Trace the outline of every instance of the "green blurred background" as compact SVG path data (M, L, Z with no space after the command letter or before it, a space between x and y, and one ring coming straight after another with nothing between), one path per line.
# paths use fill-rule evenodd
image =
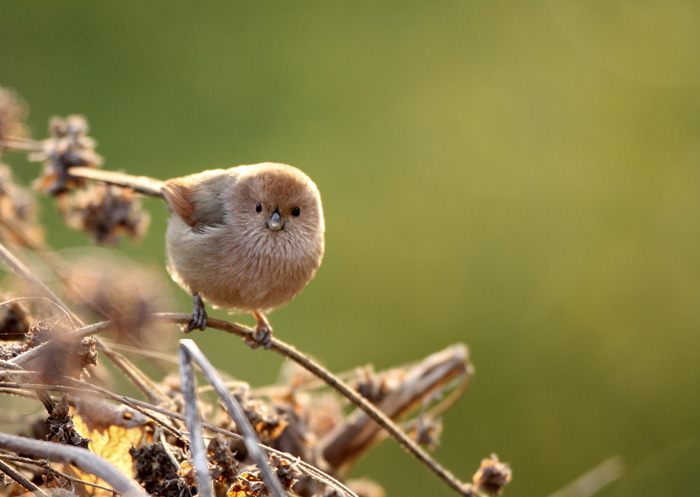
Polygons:
M163 178L214 168L265 161L289 162L310 174L322 192L327 222L327 252L318 276L293 303L270 316L277 334L338 372L369 362L380 368L415 360L455 342L468 343L478 373L467 395L445 417L444 438L436 457L466 481L491 451L512 464L515 477L505 496L547 495L616 453L626 460L626 475L600 495L698 495L700 488L700 6L697 1L612 1L370 2L4 2L0 10L0 84L16 89L31 105L29 123L35 136L43 139L50 115L86 114L108 167ZM393 444L385 443L360 462L353 476L369 476L384 485L389 495L452 495L451 491ZM275 380L281 361L271 353L253 352L223 334L211 332L193 336L218 368L259 385ZM140 246L124 242L118 249L140 260L162 265L166 211L153 199L144 204L154 214L151 230ZM51 223L50 241L56 249L90 244L83 234L66 231L47 207L43 213ZM190 311L190 298L175 288L178 310ZM39 166L19 174L28 181Z

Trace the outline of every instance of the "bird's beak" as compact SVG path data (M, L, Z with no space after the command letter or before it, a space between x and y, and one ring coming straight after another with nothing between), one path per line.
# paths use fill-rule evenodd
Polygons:
M270 218L266 222L268 228L273 231L277 231L281 230L284 226L284 221L277 210L276 210Z

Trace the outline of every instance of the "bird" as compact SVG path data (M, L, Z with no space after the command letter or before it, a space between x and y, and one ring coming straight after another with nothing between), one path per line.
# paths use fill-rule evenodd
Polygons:
M256 320L252 346L271 347L272 328L265 314L284 305L301 292L314 276L322 261L325 247L325 224L320 194L314 182L301 170L286 164L266 162L223 169L209 170L163 181L148 177L85 167L70 167L69 173L71 177L89 179L130 188L139 193L164 199L170 212L165 240L168 272L174 281L192 296L194 308L185 332L206 328L207 315L204 302L230 311L252 313Z

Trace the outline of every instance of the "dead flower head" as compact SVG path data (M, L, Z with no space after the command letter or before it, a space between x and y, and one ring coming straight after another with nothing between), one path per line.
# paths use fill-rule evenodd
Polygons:
M258 469L254 471L243 472L238 475L237 479L227 492L227 497L261 497L266 494L265 484L260 477Z
M376 373L371 365L368 365L363 368L358 369L358 379L355 388L361 395L371 402L376 404L383 399L389 388L386 382L386 378Z
M0 340L13 340L20 341L24 339L26 334L29 330L30 320L26 311L19 302L14 302L6 304L0 300Z
M65 395L55 406L52 413L48 417L46 421L48 432L46 439L52 442L83 448L87 449L90 440L85 438L76 430Z
M187 490L187 484L178 474L178 468L173 463L164 447L159 443L145 444L138 447L133 447L129 451L134 464L135 478L145 489L148 494L164 497L178 497L190 495Z
M303 474L298 468L296 463L280 457L275 454L270 454L269 463L275 472L282 486L286 490L290 490Z
M416 442L430 450L434 450L439 443L443 429L443 425L441 419L429 419L424 416L420 416L412 422L409 428L409 433Z
M486 458L481 461L480 467L473 477L473 481L477 488L492 495L500 495L503 489L511 480L512 476L512 472L508 464L499 461L498 457L493 453L490 458Z
M250 423L263 443L267 443L278 438L282 432L286 429L289 423L286 415L278 410L276 406L265 401L261 398L250 398L247 390L243 392L234 394L241 405Z
M30 133L24 123L28 113L28 108L25 102L13 91L6 88L0 87L0 142L8 142L29 137ZM0 144L0 150L2 150L2 144Z
M11 243L25 246L40 245L43 241L43 231L38 222L38 205L36 199L29 190L21 187L14 183L11 170L7 165L0 163L0 239L5 240Z
M28 339L25 345L27 350L48 341L48 349L43 355L37 367L42 380L46 383L60 382L62 377L79 378L87 373L87 367L97 365L96 339L92 336L77 340L69 339L67 333L72 329L66 325L64 321L59 322L55 319L33 322L27 335Z
M72 265L65 281L68 294L72 300L79 303L100 319L114 321L114 329L117 334L117 341L136 345L146 349L160 349L166 344L171 328L151 322L151 314L169 308L169 292L162 276L146 267L125 258L97 252L88 256L83 255Z
M55 196L73 187L84 185L85 180L72 178L69 173L69 168L74 166L91 167L99 167L103 161L102 157L95 152L96 140L86 135L89 129L87 121L84 116L76 115L71 115L66 118L56 117L52 118L49 125L51 137L43 141L43 150L29 155L30 160L45 162L43 174L37 181L35 186L40 190Z
M72 228L84 231L92 237L98 244L114 244L118 242L121 236L125 235L134 240L140 239L145 233L150 223L150 217L148 213L140 210L140 200L132 189L102 184L94 184L88 188L80 191L68 201L63 211L65 221Z

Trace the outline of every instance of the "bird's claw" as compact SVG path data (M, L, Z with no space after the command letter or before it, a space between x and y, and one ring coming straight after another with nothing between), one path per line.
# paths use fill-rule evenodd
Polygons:
M253 342L249 345L255 349L262 345L264 349L269 349L272 343L272 330L268 327L264 327L256 326L255 330L252 336Z
M259 313L253 313L257 321L257 324L251 337L245 341L252 347L250 348L256 349L261 346L265 349L269 349L272 344L272 329L265 316Z
M205 330L207 322L207 314L205 309L204 304L200 296L196 292L193 297L194 308L192 314L192 318L184 330L185 333L188 333L195 329Z

